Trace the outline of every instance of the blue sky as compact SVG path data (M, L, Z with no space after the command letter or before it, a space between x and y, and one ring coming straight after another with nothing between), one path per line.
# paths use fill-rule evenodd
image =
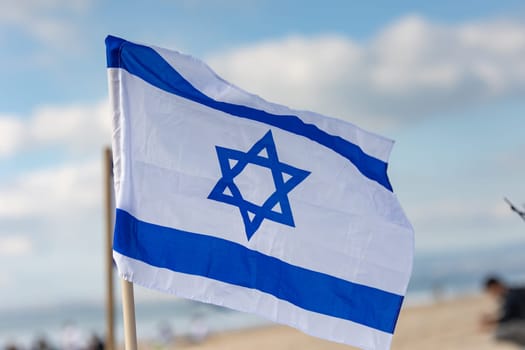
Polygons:
M202 1L110 2L83 0L0 0L0 174L0 307L102 299L102 266L101 149L110 142L104 39L109 34L183 51L205 60L224 78L269 100L345 119L396 140L389 171L393 186L416 230L418 256L484 251L525 244L524 225L501 201L504 194L519 203L525 201L524 175L525 129L525 5L520 1L443 1L437 2L391 1L356 3L345 1ZM35 297L31 282L37 276L44 276L48 282Z

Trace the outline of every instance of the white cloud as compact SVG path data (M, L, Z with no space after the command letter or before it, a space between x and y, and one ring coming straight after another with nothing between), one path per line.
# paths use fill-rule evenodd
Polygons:
M0 256L21 256L28 255L32 250L32 241L28 237L18 236L0 236ZM2 283L0 275L0 286Z
M23 129L23 123L18 119L14 117L10 116L4 116L0 118L0 157L3 156L13 154L16 150L20 148L23 137L24 130Z
M99 150L105 144L110 144L110 138L111 120L107 100L91 105L50 106L38 108L27 118L0 115L0 158L11 156L18 152L56 146L60 146L68 152L85 154L91 152L95 149Z
M19 218L30 219L43 218L50 221L76 216L84 211L92 210L101 206L101 184L102 178L101 161L89 161L80 163L62 165L58 167L35 171L20 176L15 180L0 187L0 217L14 219Z
M71 43L75 32L75 22L71 18L77 15L83 14L89 7L91 0L0 0L0 26L12 27L25 32L36 39L43 42L61 46L66 45Z
M225 78L268 99L300 108L306 108L348 119L368 127L387 127L427 117L459 108L509 96L519 96L525 93L525 23L509 20L486 21L446 26L433 23L417 16L408 16L393 24L365 43L359 43L339 35L328 35L311 38L295 36L239 48L210 57L209 62Z
M357 43L343 36L328 35L311 38L294 36L279 40L260 43L213 56L209 60L212 66L229 80L270 100L343 118L375 130L405 123L457 108L481 103L510 95L525 94L525 33L525 24L506 20L479 22L443 27L416 16L408 16L393 24L365 43ZM0 115L0 157L10 156L18 151L53 145L63 146L72 152L85 151L109 142L110 124L107 101L91 105L74 105L63 107L41 107L27 117ZM38 13L47 11L60 4L61 0L34 3L28 0L2 14L0 18L23 18L27 11ZM79 0L64 6L75 11L81 11L86 5L87 1Z
M30 124L30 133L31 141L37 144L61 144L81 150L84 150L96 145L99 146L106 142L110 141L111 120L107 100L93 105L76 105L61 107L44 107L36 110L31 119Z
M101 286L99 279L102 268L103 239L104 235L102 216L102 165L99 157L93 160L68 162L61 165L55 165L42 170L33 170L17 176L13 180L0 183L0 265L7 266L5 274L0 273L0 285L2 285L3 302L0 302L0 308L9 305L34 305L51 300L69 300L101 297ZM36 270L37 274L49 276L49 282L36 298L29 293L19 292L27 290ZM64 287L64 280L75 282ZM82 281L78 279L80 273Z

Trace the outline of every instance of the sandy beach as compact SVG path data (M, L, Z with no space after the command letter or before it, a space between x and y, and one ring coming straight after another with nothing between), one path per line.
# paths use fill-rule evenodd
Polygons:
M507 344L496 343L491 339L491 335L480 330L478 320L481 314L493 311L495 307L494 302L483 296L471 296L420 306L408 306L403 309L393 340L392 349L397 350L452 350L456 349L467 350L471 349L482 350L508 350L517 348ZM272 326L263 328L217 334L212 335L204 342L200 344L185 344L180 342L171 348L176 349L209 350L244 350L248 349L261 350L290 350L294 349L309 350L322 350L353 349L351 347L326 341L311 337L291 328L283 326Z

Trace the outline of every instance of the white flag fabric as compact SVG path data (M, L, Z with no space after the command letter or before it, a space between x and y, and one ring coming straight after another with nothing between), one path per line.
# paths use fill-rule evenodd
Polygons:
M393 142L343 121L270 103L223 80L201 61L174 51L133 43L110 35L106 40L109 87L113 116L113 148L116 201L116 219L114 237L114 258L121 276L134 283L180 296L257 314L279 323L290 325L315 336L368 349L385 349L389 347L411 272L414 240L413 231L400 206L387 177L388 159Z

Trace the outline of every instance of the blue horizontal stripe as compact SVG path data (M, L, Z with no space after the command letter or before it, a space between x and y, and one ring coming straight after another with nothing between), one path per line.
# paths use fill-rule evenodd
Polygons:
M387 189L393 191L387 175L387 163L367 154L358 146L338 136L331 135L312 124L304 123L299 117L292 115L274 115L264 111L241 105L218 101L207 96L194 87L154 50L149 47L132 43L109 35L106 39L107 57L107 65L111 68L122 68L156 87L179 96L231 115L264 123L308 138L330 149L351 161L364 176L379 183Z
M403 297L389 292L351 282L322 273L295 266L275 258L247 248L239 244L215 237L178 230L141 221L121 209L117 209L114 242L114 250L121 254L157 267L192 275L196 275L235 285L258 290L272 295L279 299L287 301L303 309L310 311L351 321L393 334Z

